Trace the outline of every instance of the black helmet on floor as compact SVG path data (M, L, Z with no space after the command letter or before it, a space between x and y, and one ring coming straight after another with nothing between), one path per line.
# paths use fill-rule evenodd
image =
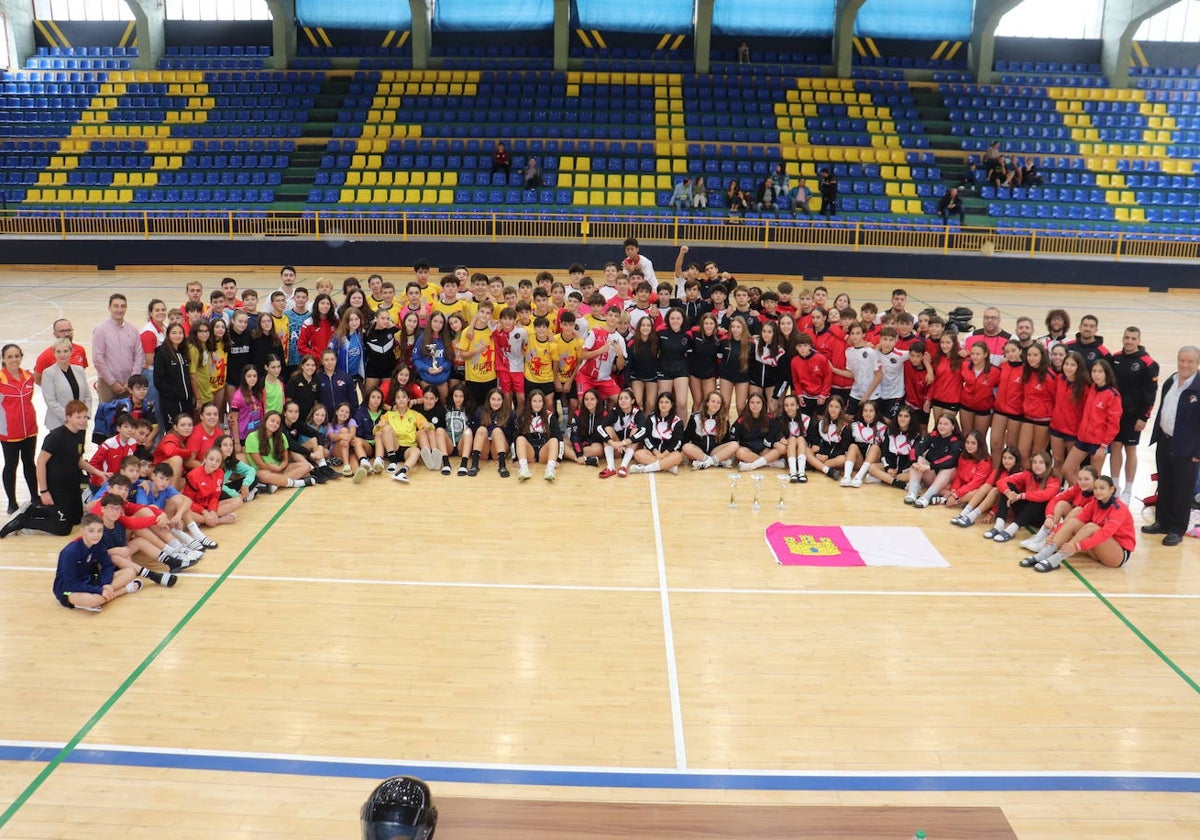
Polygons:
M431 840L434 835L438 815L429 788L426 783L414 777L397 776L386 780L377 786L363 805L360 814L363 840Z

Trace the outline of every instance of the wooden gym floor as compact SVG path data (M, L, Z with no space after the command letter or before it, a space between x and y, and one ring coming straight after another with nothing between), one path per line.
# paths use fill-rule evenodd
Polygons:
M18 535L0 547L0 838L328 838L357 836L357 809L377 780L403 770L431 781L447 837L628 836L641 824L643 836L902 837L921 827L940 837L1189 838L1200 836L1200 543L1140 545L1126 569L1104 569L1085 561L1048 576L1017 568L1020 551L950 527L943 511L906 509L896 491L875 486L846 491L820 479L786 490L787 510L778 510L773 486L756 513L743 486L738 510L729 510L727 472L596 480L594 471L566 465L557 484L503 482L489 469L473 480L417 472L410 487L377 478L357 488L347 481L263 498L244 509L238 524L213 531L221 546L171 590L150 588L91 616L58 608L49 592L59 539ZM908 288L911 308L999 305L1008 329L1021 313L1040 321L1052 306L1096 314L1111 348L1131 322L1169 374L1178 345L1197 342L1198 293L828 278L830 290L885 304L893 285ZM177 306L193 276L210 289L226 272L259 291L276 286L277 268L221 271L7 271L0 273L0 339L21 343L28 361L49 342L51 320L64 313L86 344L112 290L125 291L135 314L155 295ZM762 529L774 521L919 526L951 566L943 569L778 567L765 548ZM1153 452L1144 446L1136 496L1150 492ZM787 805L810 807L783 819L773 807ZM513 809L510 799L550 803ZM740 807L713 815L701 805ZM665 269L674 256L650 253ZM408 272L383 271L400 284Z

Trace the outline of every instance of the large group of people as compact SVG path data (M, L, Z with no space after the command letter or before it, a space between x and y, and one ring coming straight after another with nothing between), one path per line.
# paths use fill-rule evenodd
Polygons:
M1065 309L1046 312L1042 336L1031 317L1018 317L1010 334L993 306L983 311L981 327L966 330L929 309L912 314L905 290L895 289L886 308L815 288L746 286L711 260L699 266L680 248L671 278L661 278L631 238L623 260L607 263L598 279L572 264L563 283L546 270L513 286L462 266L436 280L421 260L401 289L379 275L304 287L290 265L280 270L280 286L260 295L227 277L206 296L200 282L188 282L178 308L151 299L144 327L133 324L126 296L114 293L85 353L66 318L53 323L55 340L28 370L18 345L4 345L0 382L0 434L4 455L3 483L11 518L0 536L29 528L65 534L84 521L84 537L64 556L55 593L63 604L91 609L150 578L168 585L215 544L206 531L236 520L237 510L260 494L347 478L357 485L380 473L407 484L422 471L470 477L493 466L500 477L555 479L563 461L597 469L600 479L687 468L783 469L794 484L825 475L843 489L875 483L896 487L912 508L953 507L955 526L989 525L982 536L1003 543L1030 528L1028 567L1049 572L1073 551L1086 553L1107 565L1121 565L1135 546L1129 504L1138 467L1137 446L1157 404L1159 369L1131 325L1113 352L1102 343L1095 315L1084 315L1075 334ZM1187 525L1200 450L1200 350L1183 347L1153 423L1160 483L1156 522L1142 529L1177 545ZM20 468L34 503L20 510L15 487ZM153 574L134 559L143 554L169 568ZM39 424L33 403L38 386L47 406ZM84 457L88 423L97 447ZM77 570L93 569L87 589Z

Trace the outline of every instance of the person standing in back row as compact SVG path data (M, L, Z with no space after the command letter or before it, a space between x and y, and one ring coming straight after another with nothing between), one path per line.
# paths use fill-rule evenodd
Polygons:
M1156 445L1156 461L1158 476L1158 496L1155 511L1155 523L1142 527L1142 533L1163 535L1163 546L1178 546L1187 527L1200 463L1200 379L1196 376L1200 365L1200 348L1188 345L1180 348L1177 357L1177 371L1163 385L1158 413L1155 419L1151 442Z
M115 293L109 297L108 309L110 317L98 325L93 332L92 347L93 359L98 377L96 385L100 403L128 395L127 379L134 374L141 374L146 359L139 330L125 320L128 306L126 295Z
M822 214L827 217L836 216L837 210L838 180L829 169L821 169L819 187L822 202Z
M511 159L504 143L502 142L497 142L492 156L491 175L503 170L506 180L511 174Z

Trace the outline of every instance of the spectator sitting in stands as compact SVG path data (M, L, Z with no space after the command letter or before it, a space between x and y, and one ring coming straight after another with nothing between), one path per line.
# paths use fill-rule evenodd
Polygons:
M725 199L726 206L731 215L735 215L744 216L749 207L746 199L736 180L730 182Z
M959 186L974 188L978 183L979 175L975 161L969 161L961 179Z
M699 209L708 207L708 193L703 176L698 176L693 184L692 193L693 208Z
M989 167L987 175L988 180L994 188L998 188L1002 186L1009 186L1013 178L1013 171L1009 168L1007 158L999 157L989 161Z
M838 180L829 169L822 169L820 173L820 180L819 187L822 200L822 214L827 217L836 216L837 206Z
M686 210L691 208L693 203L693 190L689 178L685 178L681 181L676 183L670 199L671 206L678 210Z
M1044 182L1039 170L1037 169L1037 160L1032 160L1017 170L1017 183L1027 187L1032 186L1041 186Z
M776 189L771 177L767 177L759 187L756 194L755 208L759 212L778 212Z
M939 201L937 208L944 225L949 225L949 215L954 212L959 216L960 225L965 225L965 210L957 188L953 187L945 192Z
M994 141L986 150L983 157L984 169L990 169L993 163L1000 160L1002 156L999 141Z
M536 157L530 157L523 171L524 185L526 190L534 190L543 186L542 171Z
M737 50L737 59L739 64L750 64L750 48L745 40L739 43Z
M507 150L503 142L497 142L492 157L491 175L499 171L503 171L506 177L511 176L511 161Z
M771 173L771 178L775 187L777 203L784 207L784 199L789 191L790 183L789 176L783 164L776 164Z
M810 191L803 181L798 181L796 185L787 194L785 207L791 210L794 216L798 212L802 212L805 216L810 216L811 212L810 201L812 196Z

